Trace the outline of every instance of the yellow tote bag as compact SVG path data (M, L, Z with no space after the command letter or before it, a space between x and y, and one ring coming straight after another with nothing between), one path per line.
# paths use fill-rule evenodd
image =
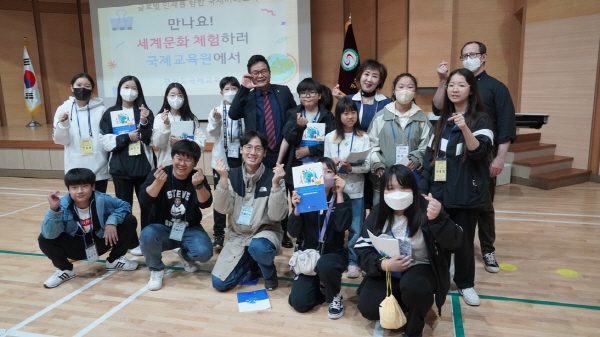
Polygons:
M380 304L379 310L380 316L380 324L383 328L388 329L398 329L406 324L407 320L395 297L394 297L392 293L392 289L391 274L388 269L387 260L385 260L386 274L386 297Z

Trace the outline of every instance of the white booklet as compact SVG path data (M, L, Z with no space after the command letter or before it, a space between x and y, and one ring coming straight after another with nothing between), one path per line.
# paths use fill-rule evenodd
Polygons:
M183 139L187 139L185 138L192 140L194 139L194 128L193 121L173 121L171 127L171 135L180 137Z
M370 153L371 152L371 148L368 149L363 151L357 152L351 152L346 159L346 161L352 164L362 164Z
M395 239L380 238L374 235L368 230L369 237L373 245L380 255L388 258L400 255L400 249L399 240Z

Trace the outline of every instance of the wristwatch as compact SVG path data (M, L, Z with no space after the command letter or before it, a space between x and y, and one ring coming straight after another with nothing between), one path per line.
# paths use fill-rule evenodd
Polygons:
M203 182L199 183L201 184L195 185L194 184L194 188L197 190L199 190L203 188L204 186Z

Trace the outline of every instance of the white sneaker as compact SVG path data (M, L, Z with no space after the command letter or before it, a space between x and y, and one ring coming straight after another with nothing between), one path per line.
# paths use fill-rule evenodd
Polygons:
M163 270L157 271L151 271L150 279L147 285L147 288L152 291L155 291L161 289L165 272L164 268Z
M182 250L180 249L177 253L183 264L185 272L191 273L196 272L199 268L198 263L197 265L196 261L189 261L185 260L182 254Z
M135 256L143 256L140 246L137 246L136 248L129 250L129 253Z
M124 270L131 271L137 269L139 265L136 261L130 260L125 257L126 256L122 256L110 263L106 260L106 266L107 270Z
M478 295L473 287L470 288L460 289L459 288L459 293L463 296L463 300L464 300L466 304L473 306L479 306L480 304L480 300Z
M54 288L58 286L64 282L69 280L75 277L75 272L72 270L56 270L54 274L46 280L43 284L45 288Z

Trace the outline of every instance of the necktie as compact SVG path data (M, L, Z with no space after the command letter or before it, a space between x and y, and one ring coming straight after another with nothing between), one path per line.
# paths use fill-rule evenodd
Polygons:
M277 141L274 122L273 113L270 100L268 96L268 92L265 91L261 93L264 97L263 105L264 107L264 116L265 120L266 136L268 143L268 147L273 150L277 147Z

